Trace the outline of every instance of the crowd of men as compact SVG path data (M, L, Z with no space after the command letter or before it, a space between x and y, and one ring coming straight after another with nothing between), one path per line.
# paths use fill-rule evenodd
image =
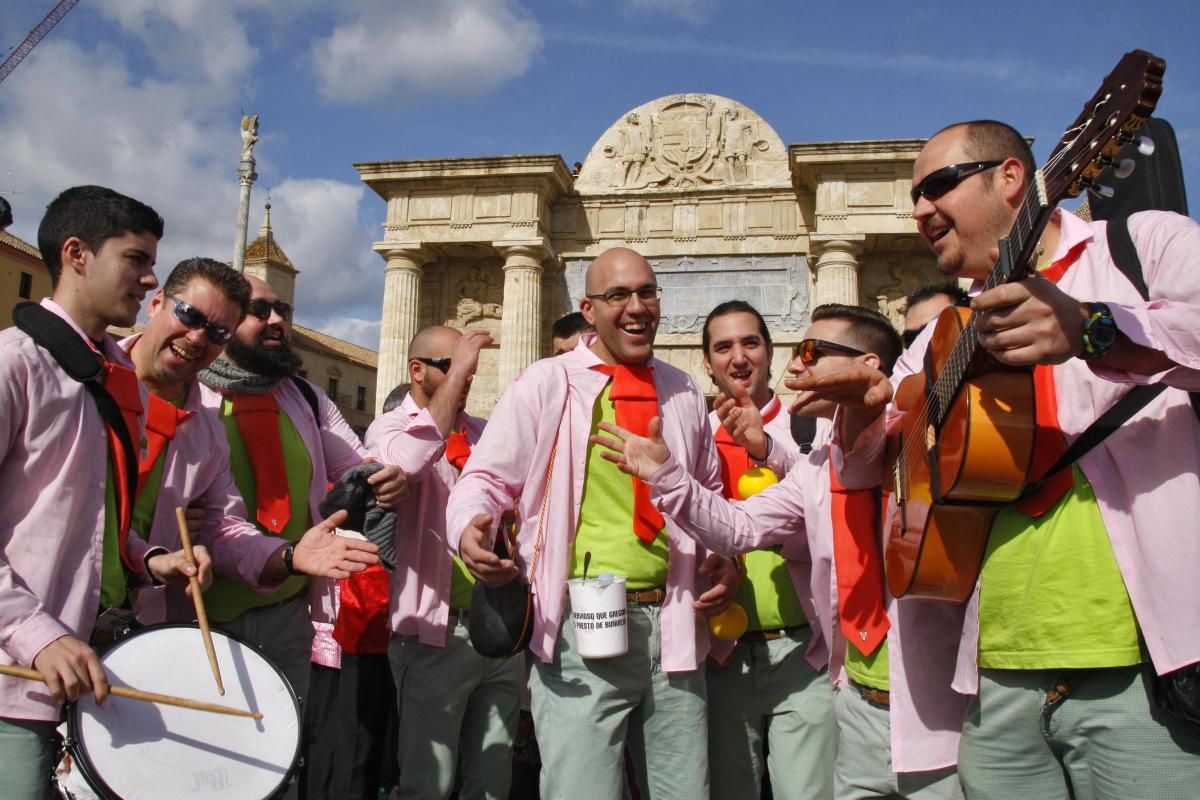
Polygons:
M292 308L266 283L205 257L181 261L159 287L153 268L164 222L149 206L99 186L69 188L48 207L37 240L55 287L40 307L100 364L121 418L102 415L90 389L21 328L0 332L0 663L35 668L45 684L0 677L0 795L18 798L50 797L63 704L90 692L102 703L110 690L98 652L132 626L193 620L190 579L198 578L213 626L262 649L303 701L305 755L288 797L503 798L534 793L513 769L514 740L531 745L522 710L531 711L543 798L914 798L1191 798L1200 784L1200 729L1156 703L1160 679L1200 663L1200 542L1187 525L1200 511L1200 429L1188 392L1199 389L1200 225L1166 211L1135 214L1128 223L1149 292L1147 301L1113 263L1102 224L1056 212L1041 239L1036 277L982 289L1035 170L1026 140L1005 124L982 120L945 127L927 142L913 166L914 218L943 275L977 282L969 296L953 282L910 295L903 337L883 314L859 306L818 305L787 367L790 406L774 393L772 336L760 312L740 299L720 303L703 323L703 363L719 393L711 405L692 377L653 356L663 290L645 257L625 247L604 251L589 264L579 310L554 326L554 356L530 364L505 391L485 421L464 411L488 333L435 326L419 331L409 346L406 380L360 442L325 395L298 375L300 360L288 345ZM1033 369L1038 413L1035 461L1078 437L1133 385L1164 384L1165 391L1091 449L995 516L975 591L966 603L940 603L887 592L881 522L890 487L887 441L907 413L893 399L901 379L924 370L936 320L969 305L980 344L999 366ZM467 635L475 583L502 586L519 577L531 586L532 632L525 658L487 658ZM624 575L628 651L611 659L581 656L566 582L590 574ZM390 581L375 543L337 533L348 513L321 514L328 487L358 480L385 516ZM716 622L735 604L746 613L745 631L730 638ZM182 548L174 509L183 507L197 543L192 561ZM132 326L148 296L145 328L117 343L107 328ZM792 436L793 414L817 420L813 437ZM752 488L742 478L767 471L779 482ZM513 529L512 550L496 547L499 531Z

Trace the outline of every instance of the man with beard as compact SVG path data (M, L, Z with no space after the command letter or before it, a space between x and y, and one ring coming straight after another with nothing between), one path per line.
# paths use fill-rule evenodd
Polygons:
M235 484L243 496L250 519L265 533L288 542L281 554L289 577L272 593L263 595L244 583L218 575L206 596L207 614L218 628L257 645L283 672L301 698L308 694L314 617L332 623L332 585L314 581L312 616L309 610L309 581L295 568L295 545L314 520L320 519L318 508L329 483L338 481L347 471L370 457L328 397L310 384L305 384L317 402L314 410L295 376L302 360L288 345L292 310L266 282L250 275L251 296L247 314L228 343L225 354L201 373L203 405L217 415L224 427ZM402 472L387 465L369 479L380 504L394 505L406 491Z
M262 533L245 519L245 508L230 471L225 429L214 415L204 412L196 376L219 356L243 319L250 301L251 287L241 274L214 259L191 258L178 264L149 302L146 328L118 343L134 363L139 380L149 391L146 432L147 457L141 462L138 497L133 510L132 530L153 544L173 549L180 547L175 508L189 506L189 521L194 541L208 546L217 573L265 591L278 588L289 576L283 557L288 543ZM341 579L373 562L373 545L333 535L340 517L336 515L307 531L294 547L293 568L306 574ZM136 603L141 623L191 621L195 615L192 600L177 586L140 590Z
M713 797L756 797L766 766L770 768L773 797L821 800L830 797L837 738L831 687L823 677L830 645L809 621L817 619L811 597L828 586L828 571L814 570L801 536L787 544L802 555L801 560L788 560L790 553L783 545L744 554L745 577L736 600L746 611L750 622L728 661L718 665L709 660L707 674L710 765L721 765L711 771ZM765 321L752 305L737 300L719 304L706 318L702 338L705 367L721 392L710 418L721 463L724 496L740 502L739 479L752 468L769 468L783 480L801 455L790 433L790 419L769 384L773 346ZM813 585L814 574L826 579L825 586ZM764 765L764 744L769 758Z
M36 668L47 685L6 677L0 678L0 778L5 796L47 798L56 750L55 734L64 702L91 691L99 703L105 700L110 689L97 655L87 643L103 607L125 607L129 586L159 581L187 583L190 575L207 582L210 561L203 549L197 554L198 569L187 564L181 552L169 553L128 535L131 501L124 471L138 468L127 461L116 427L111 427L82 383L69 376L53 355L17 326L0 332L0 534L0 663ZM132 364L105 329L134 324L145 294L158 286L152 271L164 222L151 207L99 185L67 189L49 205L38 231L39 247L55 288L40 307L70 328L74 348L89 348L104 368L104 390L115 399L133 442L140 436L145 395L138 385ZM35 330L48 331L48 322L39 320Z
M367 431L366 443L384 459L400 465L414 485L409 499L397 513L396 574L404 577L391 586L391 636L388 648L400 714L398 758L400 798L446 798L455 787L459 772L462 797L507 798L512 771L511 754L524 676L522 659L486 658L475 651L468 637L467 620L474 580L446 544L447 499L483 430L485 421L464 413L468 395L478 365L480 350L493 341L486 331L433 326L419 331L409 346L410 392L399 408L378 418Z
M706 616L720 612L732 601L737 572L730 559L706 553L651 508L648 488L615 470L587 441L603 419L644 426L656 415L690 473L715 490L721 485L704 395L686 373L652 357L660 313L660 289L648 260L632 250L617 247L604 252L588 267L580 309L597 333L583 335L573 352L530 365L504 393L450 498L446 521L450 543L477 579L499 586L523 571L533 586L534 622L530 652L537 657L531 679L532 706L542 758L541 797L578 797L582 788L596 797L618 797L621 793L624 749L628 743L640 784L652 797L707 798L708 776L704 659L711 648ZM628 652L616 658L586 660L579 655L567 600L567 579L582 576L590 556L590 574L626 575ZM501 560L491 549L498 522L517 501L518 558ZM719 581L705 592L710 575Z

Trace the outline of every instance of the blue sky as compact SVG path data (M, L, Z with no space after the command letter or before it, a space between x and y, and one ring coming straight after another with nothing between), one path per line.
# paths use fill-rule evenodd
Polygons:
M1200 203L1200 2L1169 0L1146 6L1113 2L916 3L693 0L565 0L523 3L505 0L83 0L0 87L0 189L16 207L15 234L33 241L42 208L59 190L78 183L108 184L154 205L167 220L158 273L189 255L231 258L237 195L240 114L259 113L262 127L251 219L253 237L270 187L276 236L299 269L298 321L374 348L378 338L383 263L369 246L380 237L384 203L362 185L352 164L359 161L531 153L560 154L569 165L584 158L596 139L625 111L664 94L707 91L741 101L761 115L786 142L924 137L952 120L999 117L1034 137L1040 161L1125 50L1142 47L1166 59L1168 67L1158 114L1176 125L1195 216ZM53 5L53 0L2 0L0 52L7 54Z

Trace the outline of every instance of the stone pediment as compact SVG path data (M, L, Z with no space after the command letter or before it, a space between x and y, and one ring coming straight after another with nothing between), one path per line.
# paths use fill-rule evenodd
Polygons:
M767 122L744 105L713 94L676 94L653 100L623 115L596 142L583 164L574 187L580 195L604 195L643 192L791 186L787 148Z

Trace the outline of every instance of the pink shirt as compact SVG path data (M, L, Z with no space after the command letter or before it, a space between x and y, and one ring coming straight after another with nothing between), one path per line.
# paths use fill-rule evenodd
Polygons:
M276 398L280 408L288 417L306 445L312 466L309 500L311 519L314 523L323 519L318 506L327 494L329 484L338 481L348 470L369 458L369 453L323 390L309 382L318 399L319 424L309 403L290 379L284 379L276 391ZM336 615L334 590L335 580L324 578L312 578L309 583L310 610L314 622L332 624ZM215 416L219 414L222 395L209 387L201 385L202 404Z
M459 478L458 470L444 459L445 441L429 411L418 406L410 393L399 407L375 420L368 429L366 439L369 448L387 463L399 465L409 478L409 498L397 511L396 544L396 567L391 584L390 607L390 627L397 635L417 635L422 644L444 647L453 569L452 551L447 542L446 521L450 494ZM460 413L454 425L455 430L466 429L468 441L474 446L483 434L486 421Z
M1110 261L1104 222L1087 223L1059 210L1054 216L1063 229L1055 260L1083 241L1088 245L1057 285L1074 298L1107 302L1121 331L1134 342L1162 351L1180 366L1151 376L1126 373L1072 359L1054 368L1059 426L1071 442L1134 384L1164 383L1171 387L1081 459L1079 464L1095 491L1100 512L1155 670L1161 674L1200 660L1200 586L1194 566L1200 562L1200 539L1189 524L1200 515L1200 428L1186 392L1200 390L1200 248L1200 225L1181 215L1148 211L1130 217L1130 226L1152 299L1147 303ZM966 605L964 623L953 630L960 639L954 688L968 695L978 691L978 587ZM884 422L878 421L866 430L845 457L845 465L861 481L873 463L877 475L882 456ZM892 384L920 369L933 326L929 326L897 364Z
M588 348L596 336L586 333L574 350L559 357L536 362L519 375L498 402L484 434L453 491L447 513L447 530L450 546L458 553L461 534L476 514L489 514L495 523L518 496L519 561L528 581L543 495L550 494L534 582L535 619L530 651L546 663L553 659L566 598L566 583L586 471L587 449L595 402L610 379L590 366L602 363ZM703 663L710 646L707 620L692 609L692 602L712 583L697 573L706 553L667 519L668 555L667 596L662 612L662 667L669 672L694 670ZM689 375L654 358L650 359L667 442L690 474L715 491L720 491L719 469L704 397ZM549 487L546 481L550 452L558 444Z
M203 406L198 382L189 387L184 409L194 415L180 426L164 450L164 464L150 531L138 532L152 544L174 551L182 547L176 516L176 507L187 507L198 498L205 497L205 519L201 529L190 531L193 543L208 547L216 570L227 577L240 580L266 593L278 588L278 584L260 587L258 580L267 562L283 543L278 538L264 535L246 519L244 502L234 482L229 463L229 450L224 427L217 415ZM143 624L191 621L195 616L194 603L181 586L140 589L135 604ZM142 334L135 334L120 341L117 345L128 354Z
M99 608L108 455L106 429L95 403L85 388L63 372L51 354L41 348L15 326L0 332L0 433L3 437L3 457L0 461L0 611L0 664L30 666L40 650L66 634L86 642L92 631ZM0 717L57 721L60 707L38 683L0 676ZM134 368L125 354L107 334L103 340L104 354L111 362ZM86 342L86 336L55 301L46 299L40 304L68 322ZM150 545L130 535L128 545L132 558L143 560Z

